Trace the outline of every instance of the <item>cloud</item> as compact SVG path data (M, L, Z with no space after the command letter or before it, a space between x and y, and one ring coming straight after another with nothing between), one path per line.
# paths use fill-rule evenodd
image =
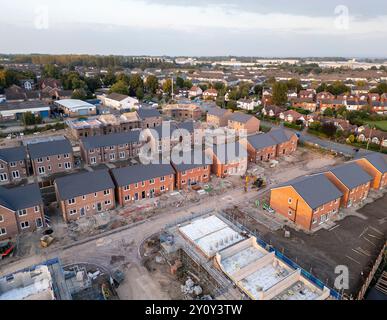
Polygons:
M349 11L347 17L345 10L335 14L334 10L338 1L328 0L311 5L309 1L291 1L279 0L275 1L235 0L198 0L194 1L182 0L109 0L71 0L56 2L45 0L36 1L16 0L2 4L2 22L0 33L2 37L3 48L12 48L15 43L15 34L28 35L33 38L25 41L25 47L33 46L41 50L52 49L53 44L42 34L65 38L69 43L53 40L57 50L66 50L70 47L81 48L85 41L98 51L118 52L128 45L137 52L139 47L146 53L167 52L172 55L182 51L181 44L193 47L183 49L187 52L202 52L206 54L219 53L221 48L225 54L238 51L249 55L249 51L256 47L256 43L273 46L264 50L276 51L281 44L279 55L297 51L291 46L297 42L305 52L326 51L327 47L333 55L341 51L341 46L348 42L349 47L345 50L364 51L360 46L370 39L380 45L379 50L386 52L385 38L387 33L387 15L382 15L372 10L372 16L364 14L372 6L369 2L380 2L371 0L361 7L357 4L349 4L347 0L340 1L348 5ZM106 43L114 43L116 47L105 48ZM161 48L155 50L154 42L160 44ZM387 6L382 0L378 9ZM337 43L337 47L332 47L331 43ZM2 27L4 23L8 25L6 29ZM370 46L367 50L372 53Z

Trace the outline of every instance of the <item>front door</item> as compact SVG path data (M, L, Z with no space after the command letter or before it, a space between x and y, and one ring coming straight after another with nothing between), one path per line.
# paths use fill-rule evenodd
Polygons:
M81 208L80 212L80 216L83 217L85 216L85 208Z
M146 193L144 190L142 193L142 199L145 199L146 197Z
M102 211L102 204L101 203L97 203L97 210L98 212Z

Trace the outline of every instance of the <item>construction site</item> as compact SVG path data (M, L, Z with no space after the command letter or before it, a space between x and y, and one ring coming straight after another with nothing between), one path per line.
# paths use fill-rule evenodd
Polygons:
M277 256L270 246L259 243L256 238L237 225L230 222L221 212L210 212L195 215L167 226L160 236L160 250L157 254L162 256L167 262L170 267L171 274L179 274L178 279L184 280L188 276L186 283L182 285L182 291L191 293L190 298L201 298L200 294L187 288L191 283L201 287L198 292L204 292L213 299L242 300L250 299L255 300L314 300L337 299L341 297L334 291L329 289L299 268L295 268Z
M0 300L119 300L116 290L124 279L123 274L118 270L111 274L105 268L98 266L84 263L62 266L60 260L55 258L38 265L29 267L0 278Z

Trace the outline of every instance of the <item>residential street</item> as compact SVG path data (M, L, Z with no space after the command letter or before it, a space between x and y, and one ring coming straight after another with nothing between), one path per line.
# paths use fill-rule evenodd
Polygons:
M343 154L343 155L352 157L355 156L356 152L354 147L343 144L338 143L331 141L322 139L309 133L305 130L301 132L299 131L288 128L285 129L291 130L295 132L300 134L300 142L306 142L315 144L325 149L334 151ZM260 122L266 126L273 127L281 127L269 122L260 120L262 121ZM364 149L360 149L359 153L364 153L367 151Z

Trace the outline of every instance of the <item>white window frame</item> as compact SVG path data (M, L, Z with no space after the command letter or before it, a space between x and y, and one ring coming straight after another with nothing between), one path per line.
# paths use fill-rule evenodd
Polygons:
M21 223L20 221L20 226L22 230L24 230L30 228L29 221L22 221Z
M21 209L17 211L18 216L21 217L26 216L28 214L26 209Z
M7 173L3 172L4 173L0 173L0 181L8 181L8 177Z
M6 228L0 228L0 235L2 235L3 236L7 234Z

